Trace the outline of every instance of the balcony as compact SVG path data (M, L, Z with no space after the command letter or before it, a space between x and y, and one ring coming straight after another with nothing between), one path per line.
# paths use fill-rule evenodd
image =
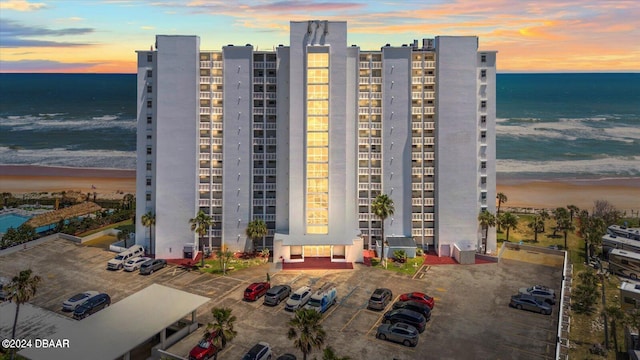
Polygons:
M369 84L370 82L370 81L369 77L360 77L359 80L359 84Z
M359 62L359 68L362 69L369 69L370 66L369 62Z
M368 206L370 202L370 199L366 198L359 198L358 201L358 205L361 206Z
M369 213L359 213L358 216L358 221L369 221L371 216Z
M264 82L264 77L254 77L253 79L253 83L256 84L263 84Z

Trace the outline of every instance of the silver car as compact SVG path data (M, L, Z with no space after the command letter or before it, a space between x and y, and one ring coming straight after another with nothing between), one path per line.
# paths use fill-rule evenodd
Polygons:
M279 304L283 300L289 297L292 288L288 285L276 285L278 286L271 287L266 293L264 297L264 305L270 305L274 306Z
M290 311L294 311L298 309L303 307L309 300L312 294L312 289L307 286L303 286L295 291L289 298L286 303L285 310Z
M143 263L140 267L140 274L146 275L151 274L155 271L164 268L167 264L166 260L162 259L152 259Z
M402 323L397 323L393 324L381 324L377 330L376 337L383 340L387 340L399 343L401 343L406 346L416 346L418 342L419 334L418 330L414 327L408 324Z
M511 296L511 300L509 305L518 309L523 310L527 310L547 315L549 315L553 312L551 306L547 303L537 300L534 296L526 294L519 294Z
M551 305L555 304L556 300L556 295L554 290L546 286L542 285L536 285L526 288L520 288L519 291L520 294L526 294L534 296L537 300L546 302Z
M69 311L73 311L79 306L83 304L88 300L93 297L100 293L97 291L85 291L87 292L77 294L73 296L67 300L63 302L63 310Z

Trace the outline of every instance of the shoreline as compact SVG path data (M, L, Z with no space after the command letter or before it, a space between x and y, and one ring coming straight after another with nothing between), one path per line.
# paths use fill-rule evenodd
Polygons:
M640 178L629 177L583 178L528 179L511 177L499 174L497 178L497 193L504 193L508 199L506 203L502 204L502 208L518 208L531 209L565 207L572 204L582 209L591 209L596 200L607 200L621 211L640 210ZM83 168L29 165L0 165L0 192L8 192L18 195L42 192L76 191L83 194L96 192L99 198L110 199L120 199L127 193L135 194L136 170L125 169Z

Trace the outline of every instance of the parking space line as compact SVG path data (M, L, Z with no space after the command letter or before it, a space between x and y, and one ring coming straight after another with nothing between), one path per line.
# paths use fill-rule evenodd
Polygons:
M344 330L353 320L362 310L360 308L347 322L341 329L340 331L343 332Z

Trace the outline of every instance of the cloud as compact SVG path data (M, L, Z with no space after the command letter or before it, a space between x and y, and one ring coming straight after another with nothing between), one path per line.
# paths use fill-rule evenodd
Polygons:
M97 65L99 65L94 63L66 63L48 60L28 60L10 61L0 60L0 69L4 72L56 72L68 70L88 69Z
M9 20L4 20L0 19L0 37L3 39L0 46L4 48L25 47L53 47L80 46L91 45L86 43L75 43L46 40L32 39L32 37L47 37L52 36L57 37L64 36L83 35L93 33L95 29L89 28L74 28L50 29L43 27L29 26L23 25L15 21Z
M156 29L155 26L141 26L140 28L143 30L154 30Z
M4 10L27 11L32 11L41 9L47 6L43 3L31 3L25 0L3 0L0 4L0 10Z

